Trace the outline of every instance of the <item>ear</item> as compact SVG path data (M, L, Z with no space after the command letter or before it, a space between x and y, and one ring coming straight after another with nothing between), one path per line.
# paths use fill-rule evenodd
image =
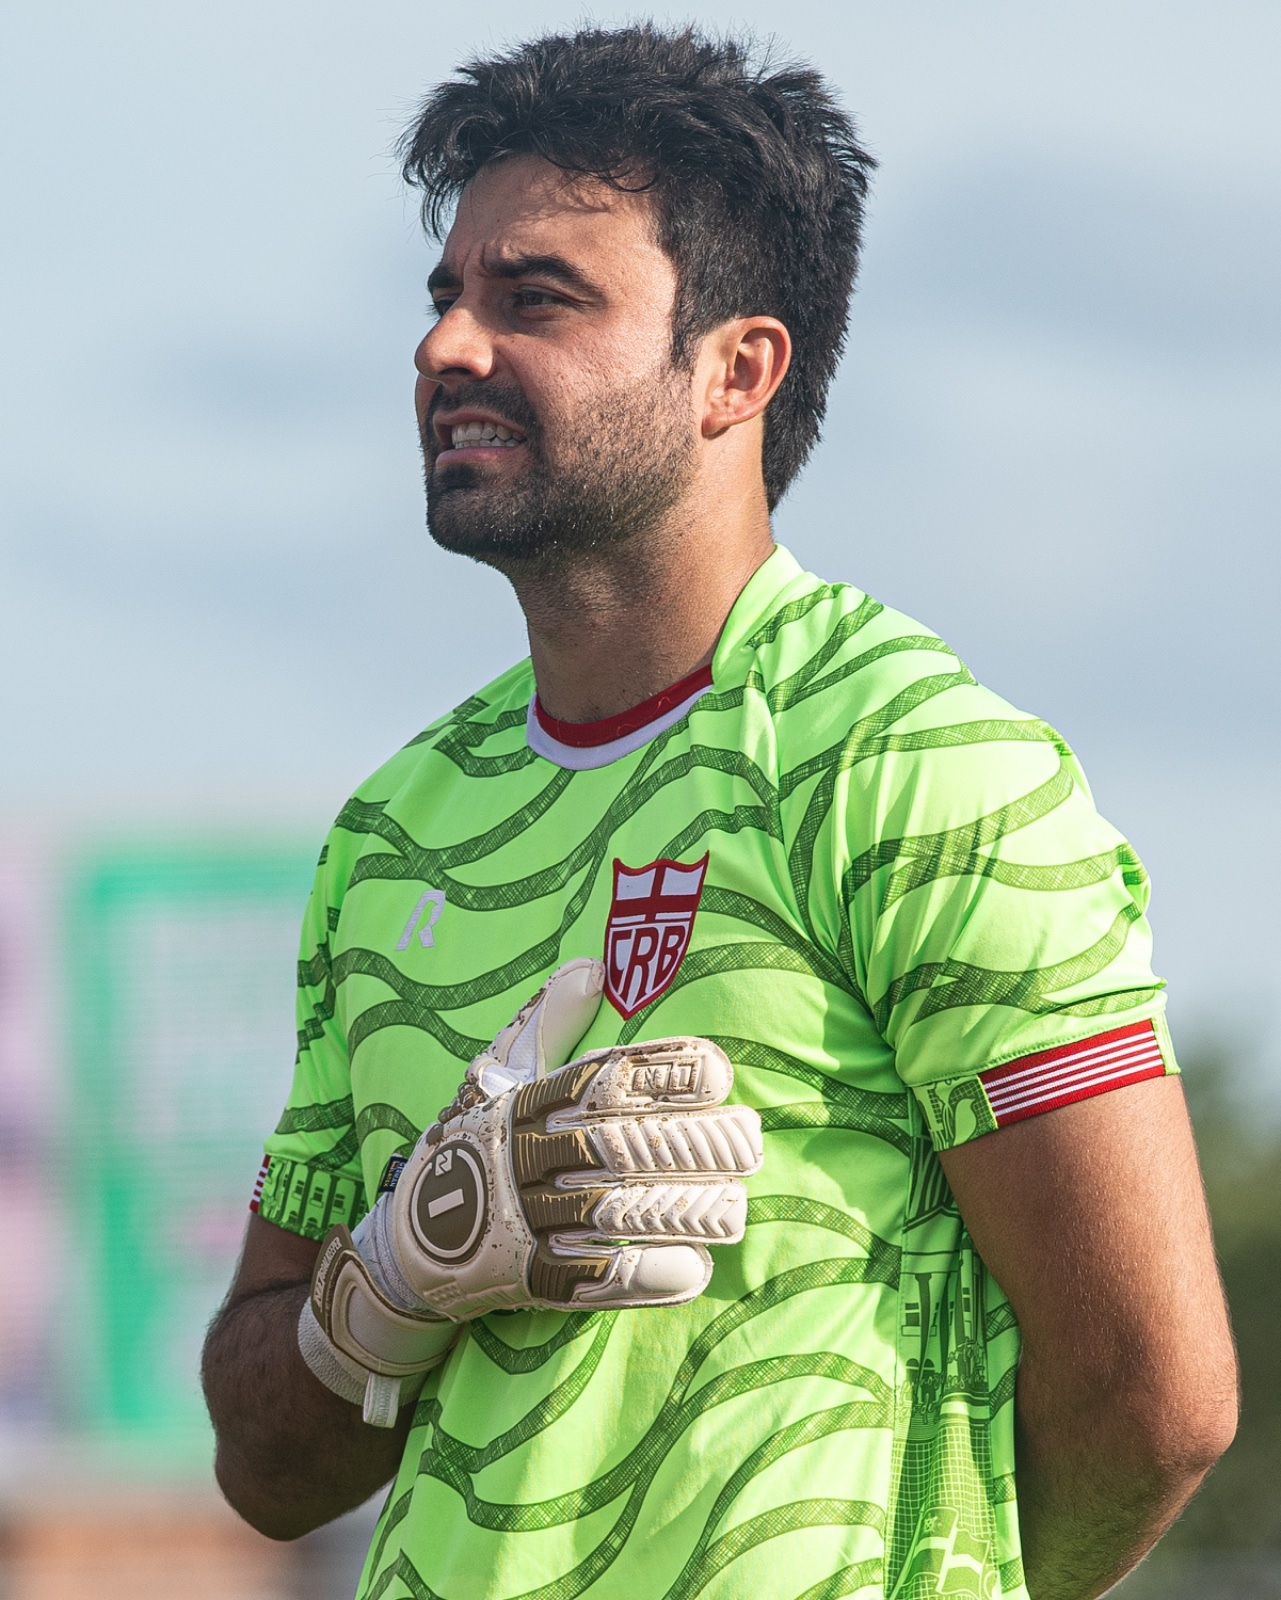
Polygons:
M791 338L786 326L776 318L761 316L733 320L712 330L704 340L697 367L703 403L702 436L710 438L760 415L769 404L788 370L791 356Z

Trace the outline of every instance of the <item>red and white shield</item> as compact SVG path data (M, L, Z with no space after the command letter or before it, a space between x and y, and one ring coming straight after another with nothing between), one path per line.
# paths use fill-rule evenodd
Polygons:
M627 1020L669 987L688 949L708 867L709 853L695 864L684 864L664 858L635 869L615 859L613 895L605 933L606 993L614 1008Z

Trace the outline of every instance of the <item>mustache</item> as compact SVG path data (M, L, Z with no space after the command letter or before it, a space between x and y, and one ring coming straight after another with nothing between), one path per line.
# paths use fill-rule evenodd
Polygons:
M426 417L428 442L435 452L440 449L434 419L441 408L462 409L473 407L493 412L515 426L530 440L540 431L537 414L521 390L491 382L475 382L449 392L439 386L428 407Z

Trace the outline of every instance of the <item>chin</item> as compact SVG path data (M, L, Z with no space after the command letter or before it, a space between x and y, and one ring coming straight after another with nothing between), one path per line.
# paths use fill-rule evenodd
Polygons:
M427 524L432 540L443 550L489 564L501 566L538 559L546 554L547 540L512 519L510 506L499 505L482 492L450 484L447 490L429 494Z

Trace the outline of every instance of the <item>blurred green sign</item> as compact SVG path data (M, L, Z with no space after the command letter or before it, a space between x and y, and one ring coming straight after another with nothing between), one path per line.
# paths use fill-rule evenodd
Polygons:
M298 929L315 858L286 850L257 853L195 848L151 853L116 852L84 863L73 887L67 920L73 1055L69 1189L73 1207L70 1245L78 1283L70 1289L69 1390L90 1425L160 1433L199 1427L205 1419L196 1372L203 1333L228 1284L238 1253L264 1136L274 1126L287 1093L294 1052L293 997Z

